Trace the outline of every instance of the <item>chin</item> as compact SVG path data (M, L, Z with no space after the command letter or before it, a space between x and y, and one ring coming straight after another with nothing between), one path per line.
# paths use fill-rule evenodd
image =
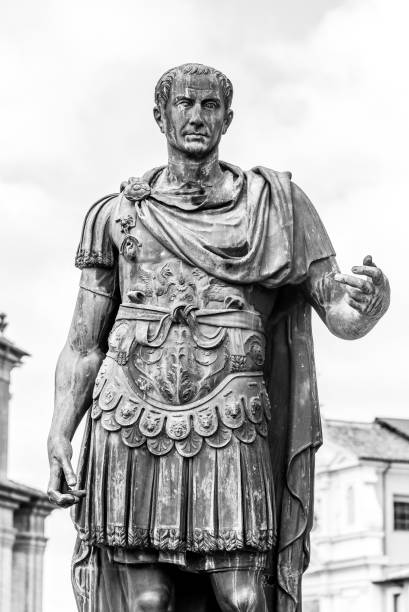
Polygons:
M184 148L185 152L189 155L194 156L200 156L198 157L204 156L210 151L209 147L204 144L205 143L197 142L192 142L188 143L185 143Z

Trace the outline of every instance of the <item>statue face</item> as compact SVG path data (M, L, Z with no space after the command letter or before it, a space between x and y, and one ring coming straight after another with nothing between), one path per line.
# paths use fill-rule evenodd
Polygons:
M232 111L226 109L218 81L213 75L206 76L190 75L179 75L174 79L166 107L155 108L155 117L161 129L165 134L169 144L190 157L199 158L205 157L215 149L219 143L222 135L226 132L233 115Z

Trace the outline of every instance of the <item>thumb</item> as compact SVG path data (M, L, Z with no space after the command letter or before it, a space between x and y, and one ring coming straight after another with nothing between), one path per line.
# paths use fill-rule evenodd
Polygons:
M364 257L363 261L363 265L371 266L375 266L374 262L372 260L372 256L370 255L368 255Z

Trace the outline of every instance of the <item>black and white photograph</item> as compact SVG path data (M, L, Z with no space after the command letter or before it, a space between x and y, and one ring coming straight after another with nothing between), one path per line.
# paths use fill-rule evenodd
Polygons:
M409 91L407 72L409 7L404 0L206 0L132 0L2 1L0 8L1 121L0 188L0 612L407 612L409 608L409 453L408 348L409 279L407 270Z

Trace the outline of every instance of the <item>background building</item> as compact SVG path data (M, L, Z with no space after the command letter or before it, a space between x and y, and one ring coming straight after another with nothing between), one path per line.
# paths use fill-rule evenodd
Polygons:
M409 608L409 420L401 419L377 418L373 423L363 423L328 420L324 423L324 444L317 455L315 522L311 543L312 555L310 568L305 576L303 592L304 600L303 612L406 612Z
M9 401L10 373L14 367L21 365L23 357L29 355L5 337L4 332L6 325L4 315L0 315L0 608L1 612L42 612L43 558L46 542L44 534L44 520L53 508L44 493L35 489L17 483L7 478Z

